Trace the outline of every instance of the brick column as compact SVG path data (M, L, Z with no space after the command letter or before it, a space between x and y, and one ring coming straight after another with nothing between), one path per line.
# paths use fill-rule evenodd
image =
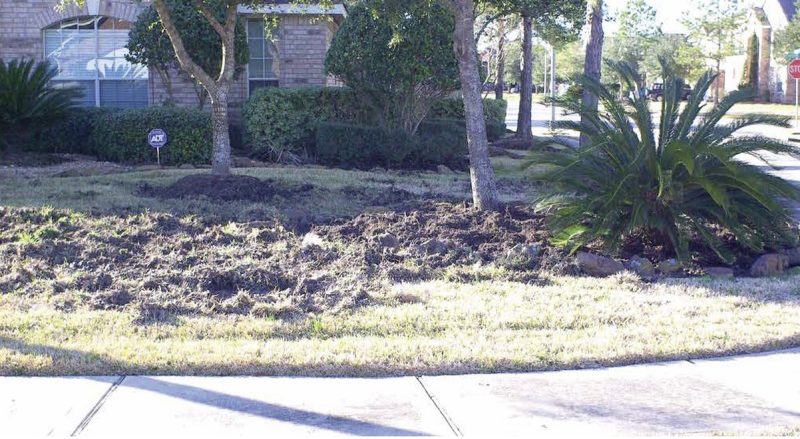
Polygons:
M759 41L758 88L758 92L757 101L762 101L769 100L769 91L771 52L771 40L772 32L770 26L762 26Z

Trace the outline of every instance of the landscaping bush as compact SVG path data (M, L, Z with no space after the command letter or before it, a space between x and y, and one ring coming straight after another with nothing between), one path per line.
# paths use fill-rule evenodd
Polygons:
M422 122L417 136L410 136L402 130L389 130L379 127L339 123L319 123L316 139L319 162L325 165L351 167L367 169L377 166L392 168L428 168L441 164L457 168L463 167L467 151L465 130L454 122Z
M121 110L115 109L90 107L92 108L74 108L63 118L38 131L33 137L32 141L23 146L25 150L38 152L55 153L94 154L94 145L95 129L102 117L108 113Z
M156 159L155 151L147 144L147 134L151 129L158 128L164 129L168 135L168 143L161 151L161 163L167 165L196 164L206 164L210 162L212 147L212 132L209 114L196 110L177 107L150 107L143 109L135 109L107 112L99 116L94 132L94 150L99 159L127 163L154 163Z
M33 60L13 60L7 63L0 59L0 149L9 146L22 147L31 141L34 132L63 118L73 110L75 101L81 92L74 88L56 88L51 81L58 74L58 69L47 62L37 63Z
M664 98L661 104L660 121L652 121L647 97L634 96L628 105L619 101L615 92L594 79L586 76L578 78L579 84L600 98L600 116L575 101L560 101L561 105L584 116L584 122L564 121L557 123L558 128L575 130L588 137L588 145L579 148L559 138L551 141L552 150L539 152L530 157L535 167L549 166L548 172L534 174L534 179L548 184L549 193L539 205L551 212L550 225L554 232L554 241L577 249L590 243L602 243L608 252L616 252L632 240L664 249L683 262L691 262L690 243L697 250L714 254L722 261L732 263L737 255L731 250L731 243L755 251L795 244L797 233L792 215L782 204L783 199L800 199L800 193L790 183L738 158L743 154L759 157L762 152L798 155L793 146L762 136L736 135L741 128L764 124L789 128L788 118L765 115L742 116L727 124L719 124L730 108L752 96L748 92L736 91L729 94L716 106L700 117L704 96L717 77L709 71L699 79L689 100L681 110L684 83L664 64ZM629 63L609 63L630 88L642 79Z
M343 88L298 88L294 89L276 88L264 88L256 91L246 104L243 111L244 127L246 134L246 142L254 153L269 156L273 159L279 160L289 155L306 155L314 153L315 129L319 121L335 121L355 123L368 123L370 119L369 112L362 109L351 90Z
M486 121L487 136L491 142L499 139L505 135L506 131L506 127L505 123L507 110L507 102L504 100L490 99L484 99L484 113ZM446 98L436 102L431 109L429 116L430 119L438 119L465 120L465 115L462 98Z

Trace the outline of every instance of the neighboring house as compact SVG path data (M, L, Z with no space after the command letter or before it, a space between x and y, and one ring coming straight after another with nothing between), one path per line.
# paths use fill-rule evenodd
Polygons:
M746 29L742 34L741 47L746 48L746 40L755 33L759 42L758 65L758 96L760 100L783 103L794 102L795 88L795 81L788 77L785 61L775 56L774 51L774 37L776 32L786 27L795 15L795 0L753 0L754 6L751 11ZM724 91L729 92L737 89L742 77L745 61L745 54L740 54L727 58L723 63L722 68L724 72Z
M84 7L69 7L62 11L56 11L57 0L0 0L0 59L8 60L21 58L50 61L60 69L56 81L77 86L84 90L82 104L86 106L140 107L162 103L167 97L166 89L159 75L149 72L146 67L129 63L124 59L129 31L138 14L148 4L122 0L86 0ZM289 0L265 0L262 7L240 7L239 12L247 30L251 61L231 91L230 104L233 115L237 114L252 91L261 87L287 87L335 85L335 80L324 75L324 60L333 36L347 11L342 4L334 4L330 10L316 6L294 7ZM197 105L197 96L192 83L182 74L173 80L173 96L179 105ZM264 34L264 14L278 15L280 24L271 41Z

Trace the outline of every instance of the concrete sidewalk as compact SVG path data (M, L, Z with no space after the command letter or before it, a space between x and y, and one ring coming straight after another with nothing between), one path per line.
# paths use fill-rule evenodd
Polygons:
M800 349L764 354L709 360L673 362L616 368L541 373L369 379L330 378L214 377L144 377L0 378L0 437L61 436L113 437L126 436L254 436L266 433L376 436L440 435L528 435L532 433L661 434L766 431L800 427Z

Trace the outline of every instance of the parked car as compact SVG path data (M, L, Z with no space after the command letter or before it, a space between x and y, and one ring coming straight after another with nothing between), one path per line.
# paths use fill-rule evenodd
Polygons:
M662 83L653 83L649 89L648 97L652 100L656 101L660 100L663 96L664 89ZM688 100L691 95L692 89L688 84L684 84L682 96L682 100Z

